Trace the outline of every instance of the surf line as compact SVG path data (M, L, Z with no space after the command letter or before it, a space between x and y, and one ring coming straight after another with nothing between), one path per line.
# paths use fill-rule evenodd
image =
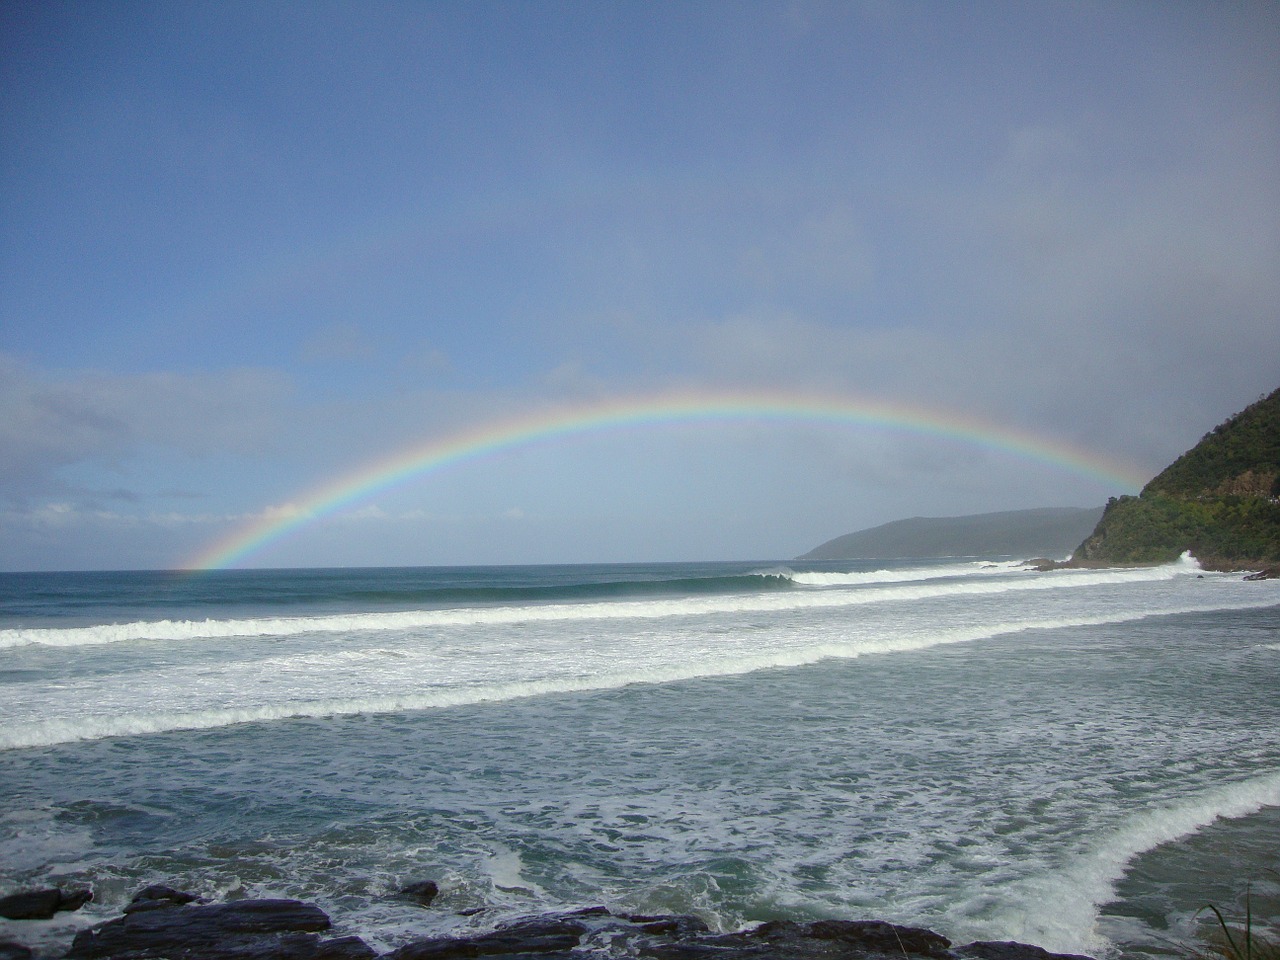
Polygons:
M190 571L206 571L234 566L291 532L392 487L451 466L516 447L612 429L704 422L808 423L898 431L971 444L1083 475L1125 492L1139 489L1147 481L1135 468L1061 441L939 410L851 398L771 392L720 392L680 391L647 396L606 399L572 407L545 410L473 426L449 436L415 444L375 460L311 489L283 508L265 511L214 543L183 566Z

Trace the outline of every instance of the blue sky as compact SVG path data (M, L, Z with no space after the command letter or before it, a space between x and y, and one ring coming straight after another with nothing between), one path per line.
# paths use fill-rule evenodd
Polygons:
M909 403L1066 443L1153 474L1225 417L1280 383L1280 11L1268 3L586 3L9 3L0 8L0 570L168 566L376 457L522 413L676 389L780 391ZM901 517L1101 502L1125 490L1077 473L941 438L797 424L688 425L586 437L479 459L402 486L304 528L251 559L266 566L786 558L839 534Z

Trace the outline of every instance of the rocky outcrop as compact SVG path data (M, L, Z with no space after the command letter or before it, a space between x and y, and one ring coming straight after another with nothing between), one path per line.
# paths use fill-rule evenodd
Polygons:
M770 921L736 932L716 933L696 916L616 914L599 905L575 911L520 918L468 936L428 937L408 943L382 956L381 960L457 960L462 957L507 960L742 960L1089 960L1014 942L977 942L954 948L948 939L930 930L871 920ZM193 895L161 884L143 889L119 917L78 933L65 960L374 960L375 952L359 937L322 938L319 934L332 928L329 917L315 905L284 899L245 900L210 904ZM402 898L426 904L439 893L434 883L426 881L404 888ZM32 952L18 943L0 943L0 960L28 960Z
M974 960L1088 960L1088 958L1064 954L1054 954L1042 948L1012 941L978 941L956 949L952 952L957 956Z
M68 960L238 960L371 960L376 953L356 937L322 940L316 933L331 928L329 917L316 906L292 900L246 900L217 904L182 903L170 895L133 901L152 904L77 934L67 955Z
M659 960L701 960L705 958L732 958L736 960L763 960L784 957L800 960L827 960L833 958L911 957L932 960L950 960L950 941L926 929L900 926L878 921L850 921L824 920L807 923L775 920L741 932L681 939L667 945L657 945L641 954Z
M1280 579L1280 565L1273 565L1251 574L1245 576L1243 579L1249 581L1257 581L1273 579Z
M954 949L946 938L926 929L896 925L881 921L820 920L812 922L772 921L734 933L713 933L698 917L615 915L601 906L575 913L527 918L476 936L431 938L405 945L386 956L385 960L452 960L479 957L537 960L598 960L603 957L647 958L651 960L891 960L1084 960L1013 942L976 942Z
M531 954L578 957L586 955L575 951L590 928L582 914L531 918L502 926L492 932L468 938L431 938L406 945L387 955L386 960L448 960L452 958L520 956Z
M11 920L50 919L59 911L75 911L92 900L92 892L86 889L63 891L59 889L47 889L43 890L23 892L0 898L0 916Z

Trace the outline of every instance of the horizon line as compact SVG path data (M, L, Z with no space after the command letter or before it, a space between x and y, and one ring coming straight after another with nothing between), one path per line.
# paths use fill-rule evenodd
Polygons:
M777 391L683 391L593 400L470 425L446 436L416 441L310 488L273 512L253 518L204 548L179 569L196 572L227 568L289 534L339 510L418 477L503 450L612 429L650 427L699 422L800 422L896 431L951 440L1009 454L1126 489L1139 489L1147 482L1134 466L1061 440L943 410L852 397Z

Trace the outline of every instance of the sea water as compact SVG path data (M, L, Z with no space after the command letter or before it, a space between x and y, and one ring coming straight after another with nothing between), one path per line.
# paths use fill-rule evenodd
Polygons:
M1280 898L1280 583L1207 572L1189 558L1158 568L1035 572L1014 561L950 560L393 569L0 575L0 894L49 885L93 887L93 904L50 921L0 922L0 932L58 956L76 929L116 915L140 887L160 881L209 897L290 896L317 903L332 915L338 934L359 934L380 951L429 935L486 929L515 916L603 903L616 911L696 914L723 930L770 918L875 918L930 927L954 940L1019 939L1058 951L1140 957L1176 950L1196 933L1196 912L1208 901L1234 912L1248 884L1256 923L1275 922ZM404 885L430 878L442 891L427 910L393 897Z

